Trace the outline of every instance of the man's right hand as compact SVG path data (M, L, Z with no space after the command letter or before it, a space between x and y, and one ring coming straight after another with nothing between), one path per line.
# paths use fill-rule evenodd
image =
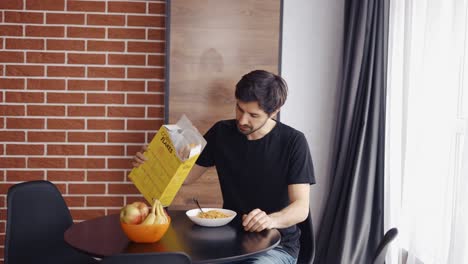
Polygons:
M144 145L140 151L141 152L137 152L134 158L132 163L133 167L138 167L146 161L147 161L147 159L144 155L143 153L147 150L147 145Z

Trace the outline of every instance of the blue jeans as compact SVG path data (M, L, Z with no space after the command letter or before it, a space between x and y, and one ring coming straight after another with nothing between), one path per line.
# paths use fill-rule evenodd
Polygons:
M284 250L281 246L278 246L266 252L253 256L241 261L235 263L238 264L295 264L297 263L297 259L292 256Z

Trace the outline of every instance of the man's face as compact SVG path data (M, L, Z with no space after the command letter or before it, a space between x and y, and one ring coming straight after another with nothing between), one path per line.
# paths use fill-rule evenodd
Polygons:
M257 131L263 127L266 123L270 117L267 113L262 110L256 101L252 102L244 102L237 100L236 109L236 113L237 127L240 132L245 135L251 134Z

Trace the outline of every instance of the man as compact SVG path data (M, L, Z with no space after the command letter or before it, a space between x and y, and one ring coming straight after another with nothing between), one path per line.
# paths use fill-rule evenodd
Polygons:
M310 185L315 183L312 162L307 142L302 133L273 119L285 102L287 95L287 85L280 76L261 70L255 70L243 76L236 86L235 94L236 100L236 119L219 121L204 135L207 144L184 183L189 184L197 179L210 167L215 166L218 174L225 208L233 210L242 215L242 224L246 232L255 232L275 228L279 230L282 236L280 245L269 251L241 263L296 263L300 247L299 243L300 231L295 225L308 218ZM140 151L134 158L134 167L147 160Z

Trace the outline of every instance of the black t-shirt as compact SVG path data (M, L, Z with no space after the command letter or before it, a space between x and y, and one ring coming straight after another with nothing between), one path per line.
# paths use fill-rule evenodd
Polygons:
M256 208L263 210L268 214L279 211L289 205L288 185L304 183L311 184L315 183L312 160L305 136L300 132L284 124L278 122L268 134L257 140L248 140L246 136L238 131L235 120L224 120L216 123L204 136L207 141L206 146L196 163L201 166L206 167L216 166L224 203L222 207L236 211L239 215L246 214ZM299 250L299 244L300 230L294 225L287 228L279 230L282 236L281 244L288 253L297 258Z

